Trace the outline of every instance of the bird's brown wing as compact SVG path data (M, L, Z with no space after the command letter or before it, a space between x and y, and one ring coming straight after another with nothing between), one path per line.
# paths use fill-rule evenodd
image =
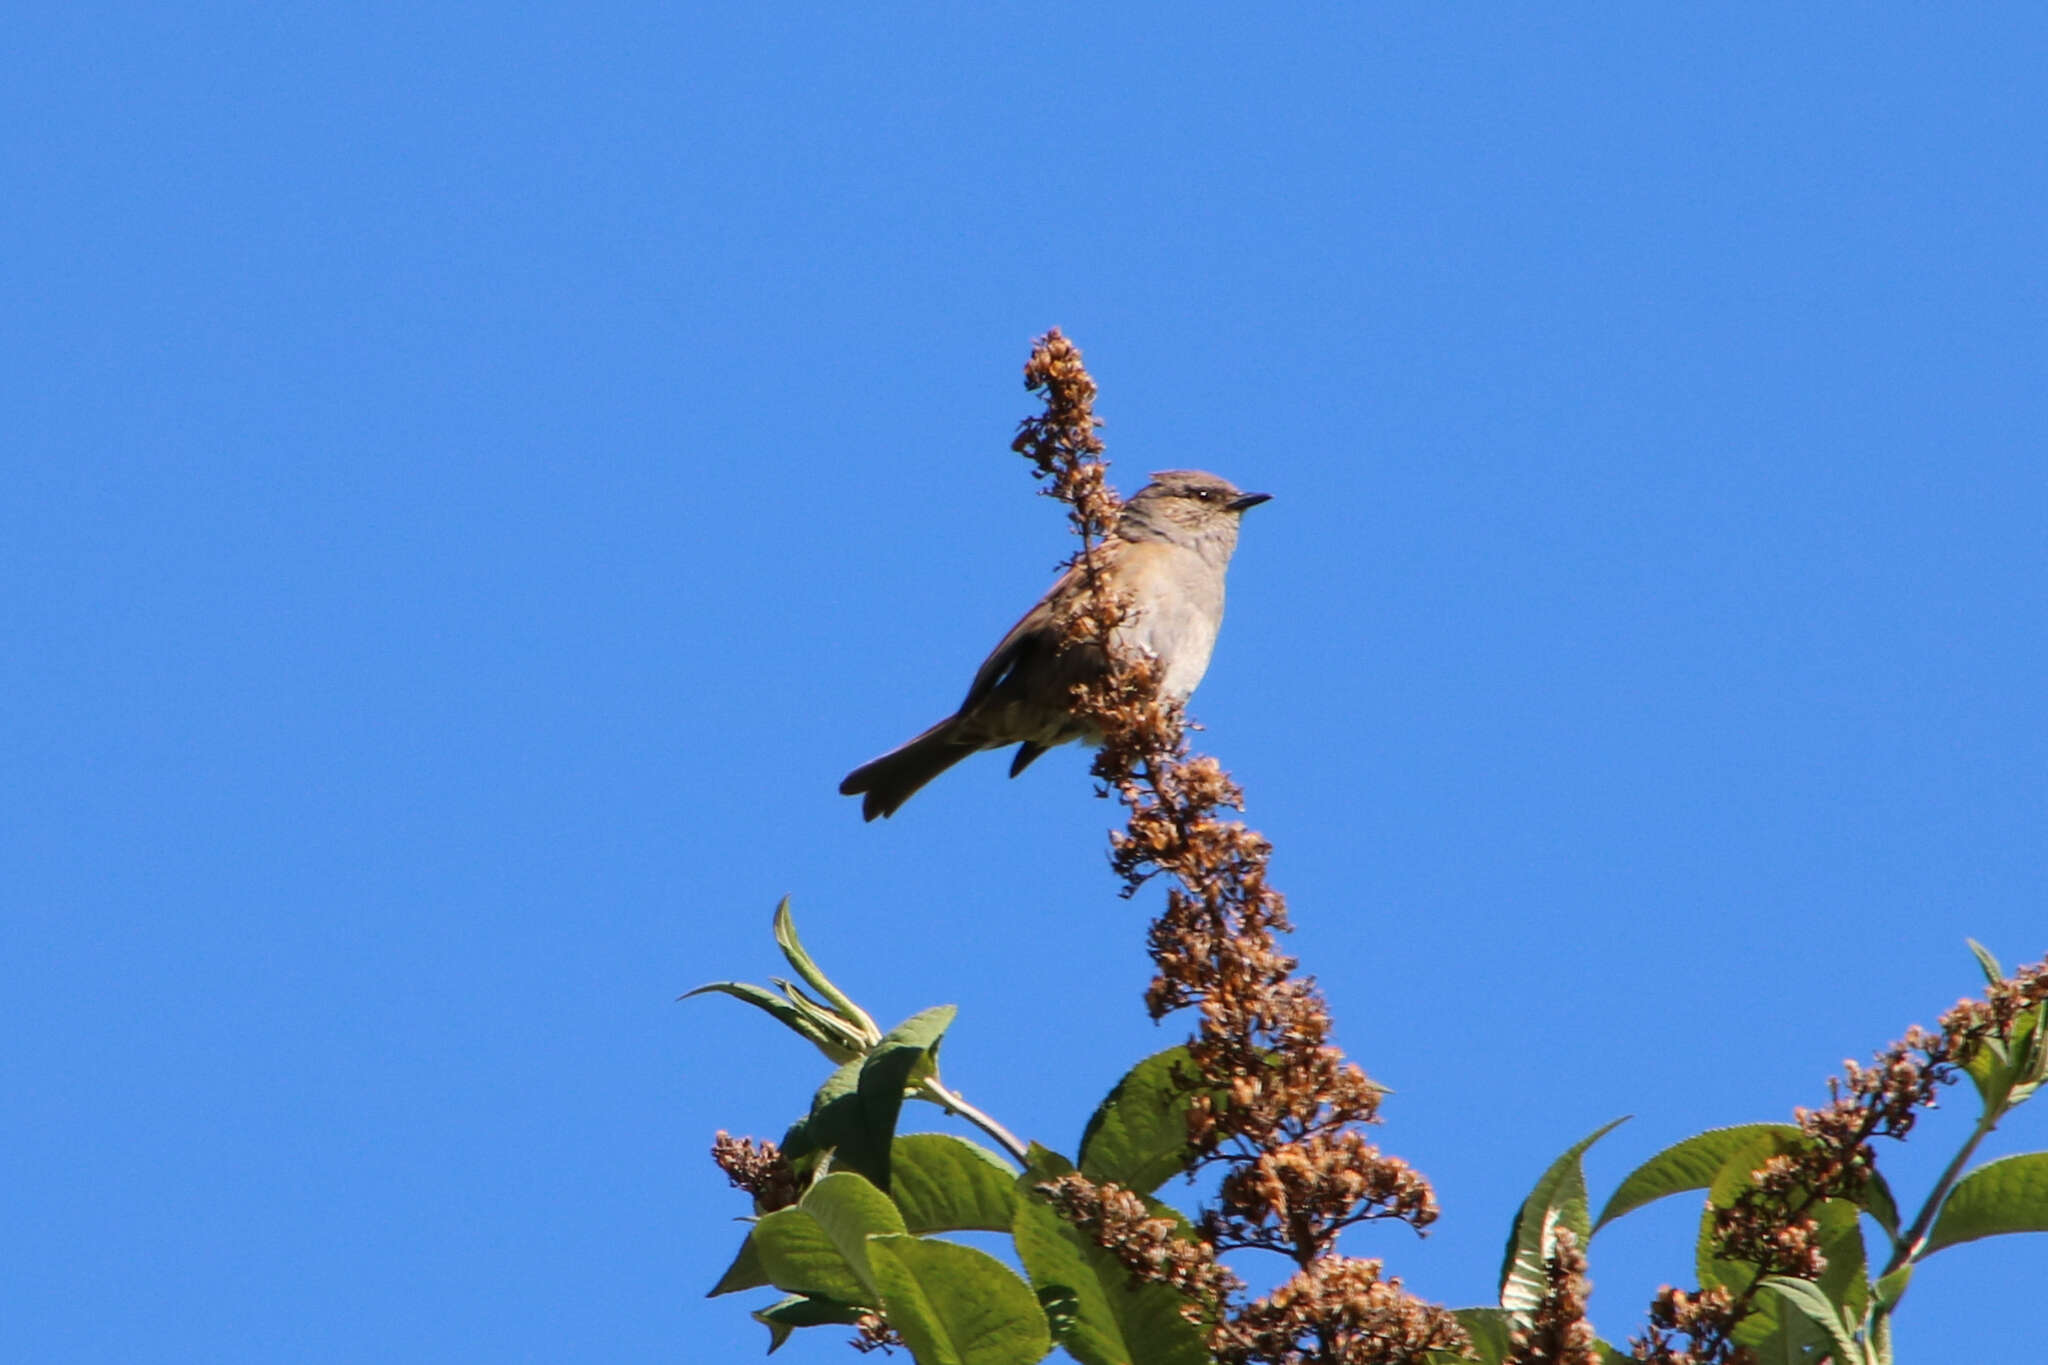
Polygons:
M1043 651L1055 648L1053 602L1064 600L1078 584L1082 569L1077 565L1068 569L1036 604L1017 621L980 666L959 709L959 714L966 714L982 702L1008 677Z

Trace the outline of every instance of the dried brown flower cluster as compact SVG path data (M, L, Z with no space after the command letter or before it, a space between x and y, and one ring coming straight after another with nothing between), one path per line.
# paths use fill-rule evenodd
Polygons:
M1069 518L1086 545L1098 542L1115 520L1120 501L1105 482L1106 464L1099 459L1104 446L1097 432L1103 422L1092 413L1097 387L1083 365L1080 351L1055 328L1038 340L1024 371L1027 388L1045 393L1045 412L1022 422L1011 448L1034 462L1034 477L1051 480L1043 492L1069 505Z
M1241 1281L1217 1261L1214 1246L1182 1236L1181 1226L1174 1218L1154 1215L1141 1198L1113 1183L1098 1184L1071 1172L1039 1187L1065 1219L1088 1231L1139 1279L1169 1285L1199 1305L1220 1305L1241 1288Z
M746 1191L754 1198L757 1212L765 1213L796 1203L800 1195L795 1174L775 1142L750 1138L734 1138L722 1130L716 1134L712 1149L713 1160L726 1174L733 1185Z
M1515 1328L1507 1365L1602 1365L1596 1335L1587 1318L1587 1301L1592 1286L1586 1275L1587 1261L1573 1230L1560 1226L1554 1230L1554 1246L1546 1265L1546 1290L1526 1325Z
M1098 1184L1071 1173L1040 1186L1063 1217L1089 1233L1139 1279L1169 1285L1189 1300L1188 1316L1208 1329L1208 1349L1220 1365L1312 1365L1398 1365L1419 1360L1432 1349L1461 1349L1467 1338L1450 1315L1407 1294L1397 1278L1381 1278L1381 1262L1326 1254L1312 1260L1272 1294L1231 1309L1243 1283L1216 1259L1218 1248L1211 1238L1187 1238L1175 1218L1153 1215L1141 1198L1113 1184Z
M1733 1343L1731 1334L1737 1319L1735 1296L1723 1288L1704 1289L1693 1295L1666 1285L1661 1289L1650 1307L1648 1331L1633 1343L1635 1359L1665 1365L1754 1365L1756 1353Z
M1795 1120L1806 1140L1797 1150L1769 1157L1754 1173L1750 1184L1716 1215L1712 1235L1714 1256L1756 1267L1756 1279L1772 1274L1817 1280L1827 1267L1816 1212L1827 1199L1862 1200L1874 1165L1873 1137L1905 1138L1923 1109L1937 1107L1939 1094L1989 1041L2011 1041L2016 1021L2048 999L2048 959L1990 985L1983 1000L1963 1000L1941 1016L1937 1032L1913 1026L1903 1038L1877 1054L1871 1067L1845 1060L1843 1077L1829 1079L1831 1102L1819 1110L1795 1109ZM1732 1342L1733 1327L1751 1309L1755 1284L1742 1294L1708 1289L1692 1296L1666 1286L1653 1304L1649 1332L1635 1342L1636 1359L1670 1365L1744 1365L1753 1355ZM1908 1252L1926 1231L1924 1220L1902 1238ZM1689 1339L1683 1350L1674 1338Z
M1315 1260L1271 1294L1248 1305L1211 1340L1217 1361L1232 1365L1268 1362L1289 1365L1329 1362L1345 1365L1393 1365L1422 1360L1431 1350L1462 1350L1467 1338L1450 1313L1408 1295L1397 1278L1380 1279L1380 1261L1327 1255Z
M890 1355L897 1348L906 1346L904 1339L880 1314L872 1312L862 1312L855 1321L856 1335L849 1341L856 1351L865 1354L878 1350Z
M1325 998L1276 939L1290 928L1283 896L1266 882L1270 845L1261 835L1217 812L1243 809L1243 794L1214 760L1188 752L1180 707L1159 698L1153 660L1119 657L1107 675L1077 688L1076 708L1096 723L1103 742L1093 770L1129 810L1126 830L1112 835L1112 861L1129 894L1155 875L1171 877L1165 910L1149 929L1149 948L1158 971L1146 995L1154 1017L1192 1005L1201 1017L1190 1047L1190 1170L1218 1163L1228 1168L1194 1242L1175 1236L1171 1220L1142 1217L1143 1205L1127 1192L1069 1177L1053 1186L1063 1211L1144 1278L1170 1283L1188 1294L1217 1359L1232 1362L1386 1362L1418 1360L1429 1349L1462 1346L1466 1337L1450 1313L1410 1297L1372 1261L1335 1256L1338 1234L1361 1221L1392 1219L1421 1229L1438 1215L1432 1189L1408 1164L1380 1153L1354 1126L1376 1120L1381 1091L1328 1040L1331 1024ZM1092 384L1076 347L1055 331L1040 340L1026 368L1027 386L1046 393L1046 415L1025 422L1015 444L1064 502L1085 546L1098 545L1114 524L1119 503L1104 478ZM1277 1251L1297 1263L1295 1276L1266 1297L1239 1304L1239 1284L1214 1257L1244 1247ZM1098 590L1065 628L1069 645L1109 639L1124 606Z

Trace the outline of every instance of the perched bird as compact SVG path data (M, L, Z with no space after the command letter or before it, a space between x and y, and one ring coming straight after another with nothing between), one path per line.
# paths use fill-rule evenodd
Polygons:
M1206 672L1223 613L1225 573L1236 546L1241 514L1271 495L1242 492L1218 475L1197 471L1163 471L1124 504L1115 527L1101 548L1100 570L1110 590L1129 603L1114 636L1120 649L1148 652L1162 666L1161 692L1185 702ZM1019 745L1009 771L1013 778L1048 748L1077 739L1097 737L1092 726L1072 712L1072 686L1106 668L1101 648L1080 646L1061 651L1058 628L1089 583L1080 565L1068 570L1004 637L980 667L957 711L896 749L853 770L839 785L842 794L863 796L863 818L889 817L922 786L973 752Z

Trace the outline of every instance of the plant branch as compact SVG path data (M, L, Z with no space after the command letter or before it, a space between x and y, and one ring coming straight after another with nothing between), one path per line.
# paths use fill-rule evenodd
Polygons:
M1913 1261L1924 1244L1933 1224L1950 1191L1961 1175L1978 1146L1996 1127L2004 1112L2002 1106L1981 1116L1973 1131L1944 1170L1910 1227L1897 1241L1894 1252L1879 1275L1888 1274Z
M1028 1164L1028 1150L1025 1144L993 1118L935 1080L928 1078L919 1084L915 1092L918 1096L968 1120L1000 1144L1020 1167Z

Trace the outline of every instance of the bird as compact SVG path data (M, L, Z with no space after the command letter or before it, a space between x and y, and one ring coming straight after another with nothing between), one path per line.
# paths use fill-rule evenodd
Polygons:
M1225 572L1236 548L1242 514L1272 495L1243 492L1221 476L1192 469L1156 472L1149 483L1125 502L1096 560L1107 587L1128 603L1114 636L1119 649L1144 651L1159 663L1161 694L1185 703L1206 672L1223 616ZM1075 739L1100 739L1093 725L1073 713L1073 684L1104 672L1107 663L1099 646L1060 647L1060 626L1089 585L1088 569L1078 562L1010 629L980 666L956 711L897 748L851 771L838 786L842 795L861 795L864 820L892 816L912 795L956 763L980 751L1019 745L1009 770L1013 779L1049 748Z

